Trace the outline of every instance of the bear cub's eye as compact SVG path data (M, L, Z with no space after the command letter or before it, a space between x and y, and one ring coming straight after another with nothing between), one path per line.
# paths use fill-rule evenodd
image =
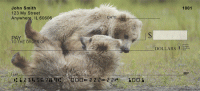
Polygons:
M90 43L92 40L92 38L90 38L89 41Z
M128 39L130 37L128 35L124 35L124 39Z

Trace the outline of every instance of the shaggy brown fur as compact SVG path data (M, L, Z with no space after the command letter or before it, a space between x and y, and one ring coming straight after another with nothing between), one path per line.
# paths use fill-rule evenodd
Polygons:
M34 78L35 82L31 81L30 84L39 87L52 90L61 89L76 90L85 89L83 90L90 89L106 89L110 87L109 82L105 81L96 82L95 78L97 79L101 78L102 79L106 79L110 77L115 71L118 66L118 65L120 58L120 51L108 51L111 50L120 50L121 44L122 46L121 40L117 39L114 39L108 36L101 35L97 35L90 37L81 37L81 42L85 51L79 54L74 55L70 54L66 56L63 55L60 47L59 43L50 40L43 36L39 33L35 31L31 28L31 20L28 20L25 31L26 33L27 38L29 38L33 40L44 40L44 43L41 43L35 42L35 50L39 50L33 54L33 62L29 63L22 57L17 53L14 55L11 61L14 65L22 70L25 75L29 78ZM81 79L81 78L90 80L92 78L91 82L87 81L79 82L71 82L72 78L76 79L75 78ZM53 80L53 82L49 82L47 78L53 78ZM54 78L59 79L61 80L58 83ZM43 81L45 82L41 82L41 79L45 80Z

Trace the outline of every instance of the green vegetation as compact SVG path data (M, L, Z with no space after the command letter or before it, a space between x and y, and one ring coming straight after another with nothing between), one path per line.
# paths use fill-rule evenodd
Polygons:
M85 8L88 9L101 6L99 4L105 4L109 3L114 6L121 10L125 10L130 12L139 18L161 18L159 19L141 19L143 25L140 40L135 43L131 48L131 50L154 50L155 46L178 47L178 44L189 44L190 49L188 49L185 51L181 50L165 51L131 51L127 54L123 54L121 61L125 64L115 73L122 76L127 75L132 75L128 78L144 78L144 82L133 82L131 83L126 80L119 80L114 83L118 88L130 88L138 85L155 86L195 86L193 87L200 86L200 47L199 49L200 41L200 9L199 2L191 0L189 1L185 0L169 1L163 2L153 1L155 2L148 1L128 0L125 1L121 0L98 0L88 3L82 3L77 0L70 0L66 3L62 3L61 1L57 3L55 2L49 3L45 0L17 0L14 2L7 2L13 0L1 0L0 3L0 36L1 34L0 43L0 76L7 76L5 77L1 77L0 82L0 88L5 89L11 89L20 87L24 86L24 82L22 83L17 83L12 80L15 78L21 78L22 72L17 68L12 65L11 61L12 57L17 51L10 51L13 50L33 50L33 44L29 43L12 43L12 36L21 36L22 41L23 40L27 39L25 35L24 30L25 24L27 20L11 20L12 14L11 8L14 6L24 7L25 6L35 6L37 10L30 10L36 12L40 12L40 16L49 16L56 17L59 13L81 8ZM156 41L151 38L148 38L148 32L153 32L153 30L188 30L188 41ZM48 20L34 20L32 25L35 30L40 31L41 29ZM20 51L20 54L29 60L31 60L31 55L32 51ZM192 10L183 10L182 7L185 6L192 6ZM34 15L27 15L24 17L34 17ZM187 75L183 75L183 72L190 72ZM18 73L18 76L13 76L12 73ZM146 40L141 40L145 38L145 32L146 34ZM22 15L14 15L17 17Z

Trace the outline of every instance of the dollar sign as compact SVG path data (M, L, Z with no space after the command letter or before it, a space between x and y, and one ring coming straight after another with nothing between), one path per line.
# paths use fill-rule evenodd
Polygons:
M148 33L149 37L147 38L152 38L152 33L150 32Z

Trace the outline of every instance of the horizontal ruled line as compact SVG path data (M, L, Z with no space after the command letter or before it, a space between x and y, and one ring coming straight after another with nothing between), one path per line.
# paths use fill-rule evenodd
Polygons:
M13 51L97 51L95 50L10 50ZM129 50L132 51L155 51L153 50ZM120 50L106 50L109 51L122 51Z

